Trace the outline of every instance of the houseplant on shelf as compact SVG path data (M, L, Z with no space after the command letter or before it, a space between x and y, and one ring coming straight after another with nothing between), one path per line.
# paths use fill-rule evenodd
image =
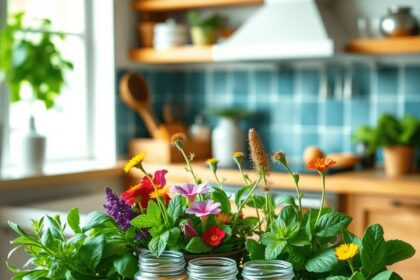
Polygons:
M420 147L420 120L412 116L408 115L400 119L388 114L384 114L379 118L376 126L374 129L374 147L384 147L384 163L386 175L389 177L397 177L411 172L413 168L415 147Z
M282 259L290 262L298 279L359 280L374 280L401 279L395 272L387 270L386 266L411 257L416 252L412 246L400 240L384 240L382 227L378 225L369 226L361 240L346 229L353 218L324 206L326 187L326 170L335 164L331 159L318 158L308 163L308 168L315 170L320 174L322 185L321 207L304 212L301 206L301 201L304 195L299 188L299 175L290 169L284 153L276 152L272 157L274 161L284 167L290 176L296 188L296 197L286 196L275 202L270 194L269 176L270 164L260 139L255 130L251 129L248 135L252 160L257 176L254 180L242 170L243 152L236 152L232 154L244 183L231 199L235 201L236 209L231 206L231 201L223 189L225 180L217 175L217 159L209 159L207 163L217 182L212 186L203 184L192 168L192 155L187 156L184 151L185 135L177 134L172 137L172 144L185 158L187 172L191 174L193 183L167 188L165 178L167 170L157 170L153 176L146 171L143 161L146 155L141 153L130 160L124 170L141 176L140 182L119 196L106 188L106 213L97 211L88 215L86 224L81 227L78 211L74 208L67 216L67 223L73 231L72 238L65 238L64 225L57 217L47 217L49 226L44 228L42 220L34 222L34 230L29 234L13 223L9 224L20 236L12 242L16 247L13 251L22 247L33 257L29 262L34 268L19 269L8 263L9 268L16 273L14 279L23 279L24 274L41 279L132 279L138 270L136 260L138 254L147 249L158 256L165 250L183 251L187 259L204 256L224 255L239 260L242 256L246 245L247 259L260 260ZM243 216L245 206L256 214L249 217ZM255 192L261 186L262 194ZM280 211L276 210L279 205L283 207Z
M199 46L206 45L211 45L216 43L218 38L218 33L220 29L223 25L223 21L221 17L217 14L211 15L207 17L201 17L196 11L192 11L187 14L188 22L191 27L191 33L192 43Z
M356 149L361 158L361 163L362 167L369 168L374 167L376 162L375 155L376 149L374 141L375 141L375 131L372 127L365 125L357 127L352 136L353 142L357 144Z
M11 102L28 102L33 110L30 114L29 123L29 132L23 141L22 153L25 158L21 161L25 173L41 173L45 155L46 138L38 133L35 126L34 105L38 103L43 104L46 109L50 109L54 107L55 102L65 84L65 75L66 71L73 69L72 63L66 60L60 51L57 47L55 40L59 39L64 40L64 34L51 31L51 21L47 19L36 21L33 25L38 31L34 31L23 25L24 13L20 13L13 15L8 15L7 24L0 33L0 82L4 82L8 88ZM22 91L24 87L29 88L29 96Z

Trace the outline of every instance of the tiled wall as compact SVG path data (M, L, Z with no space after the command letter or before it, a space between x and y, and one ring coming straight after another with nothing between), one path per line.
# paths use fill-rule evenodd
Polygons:
M354 149L351 139L351 133L358 125L375 123L378 116L386 112L401 116L407 113L420 117L420 66L412 65L386 66L360 65L348 67L338 66L287 67L277 66L263 66L249 67L241 66L225 68L221 67L209 67L181 70L161 70L157 69L139 70L146 78L149 83L154 99L153 105L156 113L161 117L162 104L170 104L177 108L183 108L186 122L191 123L195 115L210 107L229 106L248 108L256 113L254 117L242 122L243 128L256 127L260 132L268 150L273 151L281 148L290 156L300 156L308 145L316 145L328 152L350 151ZM117 104L117 134L118 152L121 157L127 154L126 143L129 138L148 136L141 120L118 99ZM348 88L342 93L339 87L348 75L352 75L352 98L346 97L349 92ZM117 75L121 76L125 69L119 69ZM216 119L209 119L210 124L214 126Z

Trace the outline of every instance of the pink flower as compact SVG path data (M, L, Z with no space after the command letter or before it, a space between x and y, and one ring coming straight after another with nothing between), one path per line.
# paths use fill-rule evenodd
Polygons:
M220 208L221 204L210 199L202 201L194 202L191 203L191 208L188 208L186 211L187 214L194 214L198 217L206 217L211 214L218 214L222 211L221 210Z
M211 191L210 190L206 185L207 184L201 184L197 185L193 184L186 184L182 186L174 186L171 191L174 193L181 195L185 197L191 202L195 200L196 195L201 194L207 194Z
M181 224L180 223L180 228L184 235L187 239L191 239L193 237L197 237L198 235L197 231L194 227L191 220L189 219L187 219L185 223Z

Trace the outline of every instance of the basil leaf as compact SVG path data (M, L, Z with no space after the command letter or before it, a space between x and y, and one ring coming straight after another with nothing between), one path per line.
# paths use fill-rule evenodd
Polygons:
M317 224L315 228L315 232L317 236L322 237L331 237L335 236L342 230L346 228L350 223L352 219L352 218L348 216L341 213L335 212L331 213L329 213L322 215L319 219Z
M399 240L389 240L385 242L385 249L386 253L385 262L386 265L391 265L397 262L407 259L411 257L415 254L415 249L409 244L403 241Z
M338 261L335 254L335 250L334 248L330 248L319 252L313 257L306 262L305 267L307 271L321 273L330 271L338 262Z
M78 208L74 208L70 210L67 216L67 222L69 226L70 226L74 233L80 233L82 232L80 226L80 217Z
M211 251L212 247L206 244L202 238L200 237L193 237L188 243L186 247L186 249L187 251L195 254L204 253Z
M366 278L369 278L377 273L382 270L385 266L386 247L384 238L383 236L384 232L382 227L378 224L374 224L369 226L366 230L362 239L362 245L361 256L362 266L361 271Z

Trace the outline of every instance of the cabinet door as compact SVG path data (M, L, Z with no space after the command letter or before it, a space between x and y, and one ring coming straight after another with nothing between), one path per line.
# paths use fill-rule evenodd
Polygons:
M408 242L416 248L417 253L410 259L389 267L391 269L397 272L403 279L410 280L420 279L418 277L420 262L420 199L400 198L383 197L362 195L348 196L347 203L347 213L353 216L353 221L349 229L359 236L363 235L364 230L368 225L378 223L383 226L385 233L385 239L399 239Z

